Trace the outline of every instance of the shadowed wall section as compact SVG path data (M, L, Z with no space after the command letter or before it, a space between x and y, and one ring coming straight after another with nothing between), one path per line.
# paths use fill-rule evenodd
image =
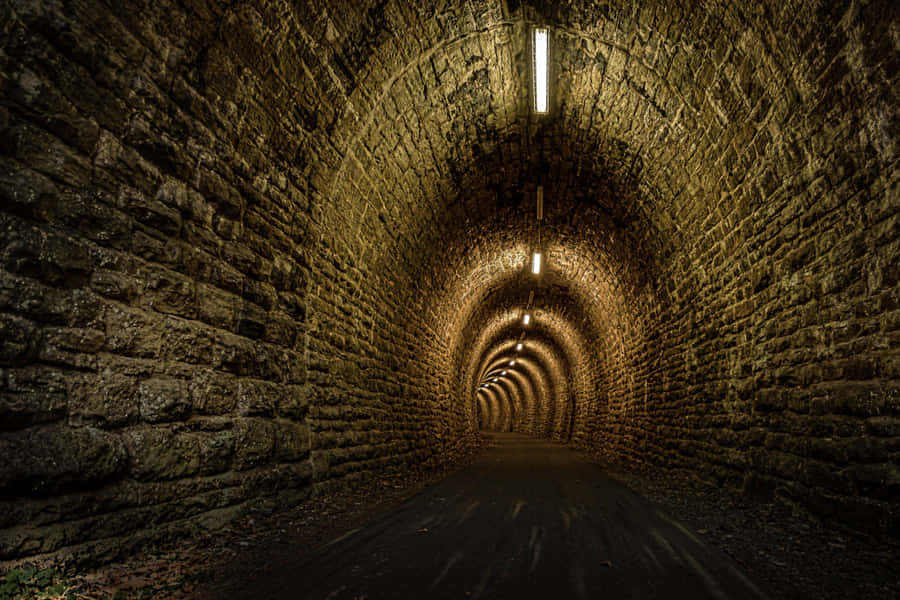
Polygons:
M479 425L563 440L616 464L683 469L718 487L777 495L815 514L882 531L898 531L900 420L900 209L897 160L900 21L895 2L488 2L337 2L266 0L239 3L5 1L0 14L0 561L54 553L77 560L112 558L150 539L220 525L260 502L282 507L327 488L389 473L449 464L477 443ZM551 112L544 118L531 114L528 34L535 23L551 29ZM535 186L545 189L544 274L528 273L536 241ZM522 364L501 384L477 391L485 375L513 357ZM534 320L517 355L521 314L532 291Z

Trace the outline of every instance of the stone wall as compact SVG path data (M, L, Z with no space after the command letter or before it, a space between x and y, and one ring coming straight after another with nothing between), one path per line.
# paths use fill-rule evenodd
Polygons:
M298 31L280 19L288 4L271 3L256 10L195 3L13 3L2 8L2 105L0 109L0 461L0 561L64 550L78 558L115 555L147 539L223 522L263 498L274 506L288 504L314 491L394 469L419 469L450 460L473 439L461 426L464 408L447 402L446 382L430 377L442 344L422 312L419 282L403 265L404 252L387 227L375 232L337 224L330 203L361 204L360 198L325 195L311 180L330 158L306 141L316 122L329 127L328 102L299 69L305 45L285 43L273 56L274 38L297 38ZM346 250L350 239L373 245L368 257Z
M774 494L816 515L882 531L897 531L900 516L898 330L900 243L897 144L898 9L894 2L765 4L743 7L731 2L710 6L647 2L554 6L522 5L527 17L551 26L557 82L551 116L531 121L522 141L521 164L503 193L521 199L517 222L498 226L513 233L493 248L515 248L519 262L496 274L471 265L460 270L481 289L461 318L478 313L477 304L504 290L507 305L498 304L496 312L525 306L518 277L527 269L534 184L544 182L549 203L546 230L548 282L579 308L568 320L590 341L591 363L580 368L578 353L566 357L576 392L575 444L617 463L682 469L711 484L748 493ZM517 161L491 156L486 173L498 172ZM563 328L553 327L552 336L565 340Z
M644 143L639 184L648 222L657 224L657 252L648 271L655 285L625 296L615 341L605 353L607 407L582 445L617 462L683 469L712 484L751 493L775 494L819 516L877 530L900 531L898 319L900 304L900 192L898 182L897 36L897 4L809 3L740 8L724 4L702 16L688 6L665 11L645 6L630 15L614 34L598 26L587 36L568 31L560 36L583 48L597 48L604 72L601 84L575 71L570 86L591 88L609 116L600 120L596 132ZM599 120L575 105L563 117L595 127Z

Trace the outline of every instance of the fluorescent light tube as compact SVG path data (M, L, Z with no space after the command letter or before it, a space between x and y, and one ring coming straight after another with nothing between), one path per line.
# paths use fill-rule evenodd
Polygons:
M534 108L536 113L546 113L548 110L548 41L549 33L547 29L541 28L534 30L533 79L534 77Z

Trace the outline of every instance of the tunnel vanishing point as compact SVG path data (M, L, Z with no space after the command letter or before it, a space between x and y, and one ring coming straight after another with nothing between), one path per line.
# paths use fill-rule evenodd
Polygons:
M512 431L562 442L617 466L682 471L725 491L779 499L817 518L895 535L900 531L900 120L900 8L893 0L631 1L455 0L405 1L3 0L0 17L0 562L37 557L110 557L160 536L182 536L222 525L262 501L288 507L313 494L385 475L449 465L478 443L480 430ZM547 106L538 109L535 31L547 31Z

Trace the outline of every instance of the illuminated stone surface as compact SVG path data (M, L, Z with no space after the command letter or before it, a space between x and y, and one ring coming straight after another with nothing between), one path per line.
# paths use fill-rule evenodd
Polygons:
M287 504L318 490L382 473L449 462L474 441L478 425L562 439L616 463L684 469L723 487L780 494L810 511L863 527L898 530L900 434L900 208L897 160L897 3L760 2L438 3L289 2L265 0L238 4L166 0L154 2L11 2L0 13L0 560L62 550L102 556L150 537L225 521L265 497ZM535 22L551 27L551 111L545 118L532 116L528 33ZM484 371L513 357L523 308L535 290L533 317L517 376L476 396ZM544 184L544 272L537 281L528 271L535 242L534 190Z

